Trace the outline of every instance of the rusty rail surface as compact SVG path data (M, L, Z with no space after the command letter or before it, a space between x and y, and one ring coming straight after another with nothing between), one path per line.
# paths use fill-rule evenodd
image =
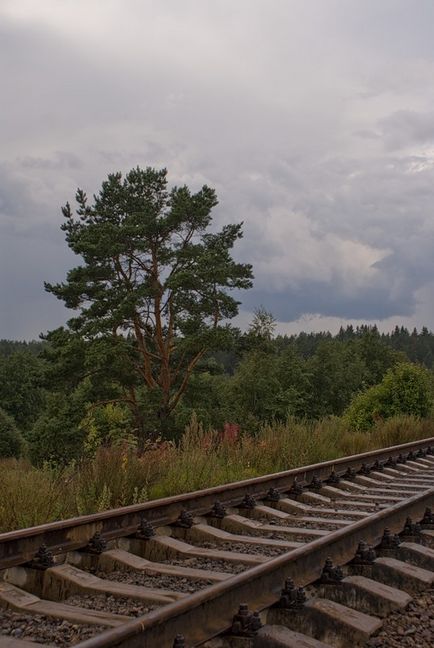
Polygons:
M164 498L89 515L58 521L20 530L0 534L0 570L19 565L30 561L43 543L54 554L59 554L85 547L96 532L100 533L104 540L108 541L135 533L143 517L155 526L162 526L174 521L184 509L196 515L207 514L217 500L226 506L237 505L247 493L259 498L264 497L270 488L274 488L280 492L288 491L295 482L305 485L315 477L321 479L327 478L333 470L340 477L350 468L357 471L365 464L370 465L376 461L382 462L402 454L415 453L419 450L434 447L434 437L368 452L241 481L222 485L185 494Z

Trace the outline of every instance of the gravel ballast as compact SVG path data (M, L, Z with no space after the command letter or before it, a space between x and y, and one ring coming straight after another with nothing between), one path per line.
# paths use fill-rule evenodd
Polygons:
M30 615L11 611L11 610L0 609L0 634L8 636L12 638L17 639L56 646L64 647L73 645L90 638L95 635L107 629L105 626L75 624L59 619L54 619L40 615Z
M378 635L370 639L366 644L366 648L433 648L434 644L434 589L430 589L416 597L409 605L406 610L396 611L384 620L383 627Z
M151 605L139 600L125 597L115 597L109 594L85 594L81 595L77 594L70 597L63 602L69 605L100 611L110 612L109 613L127 616L136 617L140 616L149 612L158 606Z
M214 560L206 558L187 558L183 559L173 559L160 561L161 563L176 566L181 566L210 571L234 574L238 574L243 572L249 568L248 565L237 563L232 563L228 561L218 560Z
M163 589L177 592L190 593L203 589L213 584L213 581L207 580L203 580L197 581L188 579L184 577L172 576L164 574L162 575L150 575L140 571L135 571L118 570L110 572L97 572L97 576L101 578L122 583L137 585L158 590Z
M220 543L206 542L199 543L195 545L206 549L226 551L253 555L274 556L278 556L291 550L287 548L272 547L263 545L246 544L228 541Z

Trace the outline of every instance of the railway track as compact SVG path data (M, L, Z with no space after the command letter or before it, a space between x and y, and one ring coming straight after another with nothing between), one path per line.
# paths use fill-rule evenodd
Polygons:
M310 647L368 645L394 645L381 642L383 620L406 610L414 598L434 587L434 501L434 438L424 440L165 499L7 533L0 534L0 648L25 648L35 644L105 648L113 646L187 648L200 645L210 648L303 646Z

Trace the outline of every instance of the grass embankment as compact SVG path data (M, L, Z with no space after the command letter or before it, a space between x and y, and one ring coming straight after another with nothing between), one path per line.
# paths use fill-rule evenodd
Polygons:
M360 433L347 431L342 420L334 418L314 423L298 423L290 420L285 424L264 425L256 436L243 435L237 440L222 440L217 432L204 430L195 421L188 427L178 446L168 443L139 454L134 451L119 447L99 449L95 456L61 469L47 465L38 469L24 460L0 460L0 532L22 528L54 520L98 511L248 478L428 437L434 436L434 419L418 420L411 417L400 417L378 423L370 432Z

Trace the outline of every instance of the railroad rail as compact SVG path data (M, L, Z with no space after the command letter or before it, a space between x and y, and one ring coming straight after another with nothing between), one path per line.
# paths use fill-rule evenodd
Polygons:
M381 630L382 618L395 609L406 609L414 592L434 585L434 517L429 508L434 505L434 437L414 442L164 499L6 533L0 535L0 623L0 648L27 648L26 636L36 644L78 645L82 648L136 647L185 648L201 645L215 648L229 646L360 646Z

